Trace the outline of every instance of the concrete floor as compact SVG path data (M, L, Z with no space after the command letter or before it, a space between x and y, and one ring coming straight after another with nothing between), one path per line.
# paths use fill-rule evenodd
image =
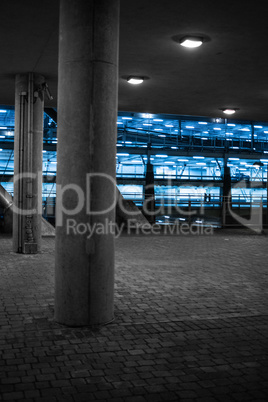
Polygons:
M116 240L116 269L115 322L98 329L82 328L67 328L53 321L54 238L43 238L43 252L39 255L18 255L13 253L10 237L0 237L0 401L125 401L129 402L152 401L268 401L268 289L267 236L243 231L221 230L210 236L179 235L167 236L123 236Z

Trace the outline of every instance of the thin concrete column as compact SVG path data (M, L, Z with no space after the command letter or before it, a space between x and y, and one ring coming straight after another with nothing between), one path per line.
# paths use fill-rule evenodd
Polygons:
M151 157L151 145L149 142L147 150L147 161L145 178L144 195L143 213L146 218L150 224L154 224L155 222L155 201L154 180L154 168L151 162L150 155Z
M14 154L14 193L13 216L13 246L15 252L31 254L31 253L39 253L41 245L41 228L42 206L42 160L43 138L43 111L44 107L43 92L44 77L40 75L30 73L28 74L17 74L15 84L15 131Z
M223 177L222 198L222 223L224 227L228 222L230 220L228 210L228 200L231 201L231 178L230 169L227 165L228 158L226 156L224 159L224 173Z
M113 300L114 294L114 213L116 189L115 182L115 167L117 124L118 60L119 28L119 0L61 0L60 5L59 63L58 100L58 125L56 225L55 313L55 320L68 326L99 325L113 320L114 314Z

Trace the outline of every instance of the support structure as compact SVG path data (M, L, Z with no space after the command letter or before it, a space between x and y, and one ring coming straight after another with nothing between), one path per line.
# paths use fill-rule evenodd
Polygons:
M100 325L111 321L114 317L113 299L114 295L114 213L116 189L115 183L117 120L119 17L119 0L61 0L60 5L59 63L58 98L58 124L56 237L55 300L55 320L68 326Z
M44 105L43 94L44 77L31 73L27 74L19 74L16 76L15 89L15 131L14 154L14 193L13 216L13 244L15 252L24 253L39 253L41 245L41 228L42 206L42 160L43 138L43 113Z
M150 160L150 151L151 147L148 143L147 162L145 179L144 194L144 198L143 213L146 218L150 224L154 224L155 222L155 201L154 180L154 168Z
M224 171L223 178L222 199L222 224L223 228L227 224L229 219L228 208L228 203L231 199L231 180L230 167L227 166L227 161L228 159L225 155L224 162Z

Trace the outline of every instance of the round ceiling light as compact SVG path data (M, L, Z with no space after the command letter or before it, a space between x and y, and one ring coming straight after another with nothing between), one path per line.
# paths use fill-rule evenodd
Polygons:
M240 110L237 108L222 108L224 109L219 109L223 111L223 113L230 115L234 114L237 110Z
M181 45L188 48L195 48L201 46L203 43L203 38L199 37L191 36L186 36L181 39L180 40L180 45Z
M133 76L131 76L127 78L128 83L132 84L133 85L138 85L142 83L143 83L144 79L143 77Z

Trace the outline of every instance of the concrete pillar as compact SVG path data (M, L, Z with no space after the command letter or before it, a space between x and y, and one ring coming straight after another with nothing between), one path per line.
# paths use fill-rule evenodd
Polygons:
M222 225L225 226L230 220L228 210L228 200L231 201L231 180L230 167L227 166L227 162L228 158L226 156L224 159L224 173L223 177L222 198Z
M61 0L60 6L59 63L58 98L58 125L56 227L55 313L56 321L69 326L97 325L109 322L114 318L113 298L114 294L114 235L113 231L115 198L115 172L117 124L118 60L119 28L119 0ZM100 175L92 179L92 174Z
M251 123L251 150L253 150L255 146L255 138L254 133L255 135L254 125L255 124Z
M151 151L151 143L148 143L147 154L147 162L145 178L144 195L143 214L151 225L155 223L155 201L154 180L154 168L152 164L151 163L150 157Z
M44 93L43 89L44 77L31 73L28 74L17 74L15 84L15 131L14 154L14 194L13 217L13 246L15 252L31 254L32 253L39 253L41 245L41 228L42 206L42 160L43 138L43 116L44 102L43 97Z

